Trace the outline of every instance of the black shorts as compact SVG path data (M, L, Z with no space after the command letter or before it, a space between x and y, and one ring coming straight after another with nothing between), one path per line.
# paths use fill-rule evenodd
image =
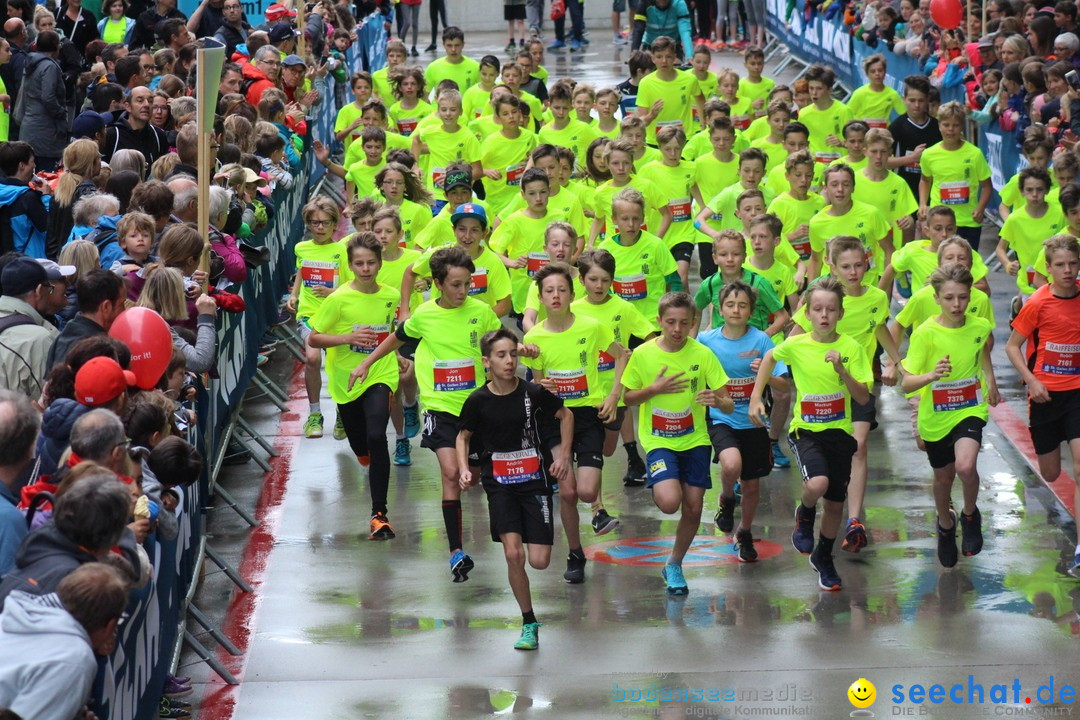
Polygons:
M691 262L693 254L695 248L695 244L690 242L682 242L677 244L670 249L670 252L676 261Z
M873 430L878 427L878 423L876 419L876 397L871 390L868 402L864 405L851 400L852 416L852 422L865 422L870 424L870 429Z
M504 4L504 20L509 21L526 19L526 7L524 4L520 5L514 5Z
M1045 403L1037 403L1029 401L1029 425L1035 452L1040 455L1051 453L1058 449L1062 442L1067 442L1080 437L1080 389L1063 391L1050 391L1050 401Z
M847 489L850 479L852 457L857 449L857 442L854 437L839 429L832 428L820 431L797 430L789 435L789 443L805 482L814 477L823 476L828 477L828 487L823 497L828 501L842 502L846 499Z
M604 425L600 422L596 408L587 406L569 408L574 416L574 432L572 446L572 458L578 467L586 467L603 468L603 449L605 434ZM557 419L553 419L555 424L550 424L545 432L546 440L552 449L561 443Z
M771 442L766 428L736 429L722 423L709 424L708 432L715 454L712 462L718 462L720 453L733 447L740 451L742 462L740 480L744 481L766 477L771 471L773 464Z
M619 406L617 410L616 416L614 420L608 423L604 423L603 427L607 431L611 431L616 432L620 431L625 419L627 408L624 406Z
M983 419L968 416L956 424L946 436L936 441L924 440L925 450L931 467L935 469L943 468L955 462L955 443L961 438L970 438L981 444L983 428L987 425Z
M539 489L533 492L514 489L485 480L484 487L488 500L491 536L493 541L500 542L502 534L513 533L521 535L523 543L552 546L554 541L554 531L552 501L552 492L548 489Z
M456 441L459 430L459 417L444 411L425 410L420 446L434 451L446 448L456 449ZM477 436L475 434L470 438L469 455L470 466L479 465L479 447Z

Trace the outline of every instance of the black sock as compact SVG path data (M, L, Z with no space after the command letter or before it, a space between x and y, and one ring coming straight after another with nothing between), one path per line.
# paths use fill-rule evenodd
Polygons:
M579 558L585 558L583 548L579 547L575 549L569 549L569 555Z
M449 547L451 551L463 548L462 547L461 514L461 500L442 500L442 507L443 517L448 539Z
M820 557L831 557L833 553L833 549L835 538L828 538L823 535L819 534L819 538L817 548L817 555Z
M628 458L631 462L641 463L642 461L638 451L636 442L624 442L624 448L627 454Z
M523 625L532 624L537 622L533 609L522 613L523 619Z

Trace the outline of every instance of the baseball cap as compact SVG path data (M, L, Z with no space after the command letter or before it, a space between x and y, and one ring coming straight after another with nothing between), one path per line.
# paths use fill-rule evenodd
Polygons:
M299 56L294 54L290 54L283 59L281 63L283 67L300 66L306 66L305 61Z
M71 130L71 139L92 138L106 126L105 118L100 114L92 110L86 110L81 113L74 119Z
M487 219L486 212L482 206L472 203L465 203L457 207L454 211L451 217L452 223L455 225L462 219L470 217L478 219L486 229L487 223Z
M268 22L274 23L287 18L293 18L297 16L297 12L289 9L280 3L274 3L267 8L264 14Z
M22 257L12 260L4 266L3 271L0 275L0 285L3 289L3 294L12 297L19 297L25 295L41 285L49 281L48 272L43 266L33 259L28 257Z
M80 368L75 377L75 398L80 404L93 407L103 405L115 399L129 387L136 384L136 377L134 373L123 369L114 358L100 356L91 359Z
M46 271L47 276L50 281L55 281L68 278L74 276L78 271L77 267L70 265L60 265L53 261L48 259L37 259L37 261Z
M295 30L291 24L284 22L280 22L273 25L269 32L269 40L273 43L281 42L290 38L293 38L299 35L299 31Z
M988 36L983 38L979 41L977 45L977 49L992 49L994 46L994 39Z
M266 179L262 177L251 169L234 163L225 166L215 175L215 179L229 179L236 170L244 170L244 183L255 183L261 187L267 184Z
M458 187L472 188L472 182L470 174L465 172L451 172L446 174L443 183L444 191L449 191Z

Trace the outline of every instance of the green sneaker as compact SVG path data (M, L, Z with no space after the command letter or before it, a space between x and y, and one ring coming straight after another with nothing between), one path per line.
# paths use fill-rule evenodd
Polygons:
M312 412L309 415L303 427L305 438L321 438L323 435L323 414L320 412Z
M538 630L541 623L529 623L523 625L520 638L513 647L518 650L536 650L538 647Z
M336 417L333 433L334 439L340 441L345 440L347 436L340 414L339 412Z

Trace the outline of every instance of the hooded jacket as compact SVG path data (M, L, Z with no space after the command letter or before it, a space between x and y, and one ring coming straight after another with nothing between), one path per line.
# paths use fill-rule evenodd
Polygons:
M38 158L60 158L69 140L69 122L65 81L61 66L57 60L45 54L35 52L30 54L20 92L21 97L16 101L16 112L19 102L23 103L23 115L14 117L20 128L19 139L30 144Z
M160 157L169 152L169 143L165 132L149 123L141 130L133 130L129 123L129 113L125 111L106 129L105 139L103 143L103 159L107 162L111 161L113 155L120 149L134 149L143 154L146 159L148 167Z
M36 444L37 454L41 461L40 474L46 476L54 474L57 470L60 457L69 444L71 430L75 422L83 415L93 409L69 398L60 398L53 401L46 409L43 415L41 431Z
M263 92L267 89L277 87L265 74L265 73L250 62L244 62L241 67L243 79L242 86L242 90L248 103L257 108Z
M14 178L0 178L0 251L17 251L35 258L44 258L49 197L31 188L26 184Z
M0 655L0 704L22 717L37 720L72 720L88 700L96 673L97 665L90 638L84 627L69 614L55 594L35 595L18 592L12 594L0 616L0 646L5 650Z

